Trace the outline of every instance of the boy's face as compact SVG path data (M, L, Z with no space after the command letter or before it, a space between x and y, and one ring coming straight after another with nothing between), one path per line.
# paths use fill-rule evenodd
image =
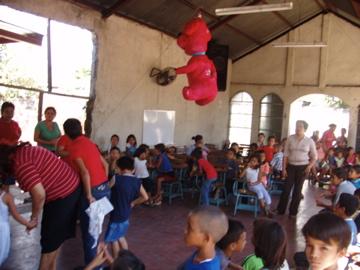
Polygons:
M235 242L231 244L233 248L232 252L241 252L244 248L247 242L246 239L246 232L243 232L240 236L240 238Z
M262 135L258 135L258 142L262 143L264 141L265 137Z
M332 150L328 150L328 154L329 156L333 156L334 155L334 151Z
M332 240L330 240L330 244L324 242L318 239L314 238L310 236L306 236L306 245L305 250L306 256L313 270L320 270L333 269L331 268L337 269L337 261L346 254L346 249L339 251L336 243Z
M116 150L114 150L110 152L110 157L112 160L116 160L120 158L121 156L121 155L120 151Z
M360 178L360 174L357 173L355 169L351 168L348 174L348 177L353 180L358 180L356 179Z
M337 203L334 208L334 211L335 215L339 216L339 217L343 218L343 216L345 209L344 207L340 207L340 205L341 204Z
M118 144L119 140L117 137L112 137L111 139L111 143L114 147L115 146Z
M234 151L227 151L226 157L228 161L233 160L235 157L234 153L232 152Z
M337 186L339 186L343 179L342 178L338 178L335 174L332 174L330 180L331 180L331 184Z
M184 229L185 239L185 244L188 246L201 247L203 244L205 240L206 235L203 233L198 225L197 219L196 215L192 214L188 216L188 222L186 228Z
M342 152L338 152L337 155L337 156L340 160L343 156L343 153Z
M272 147L275 143L275 138L272 138L268 140L268 146Z

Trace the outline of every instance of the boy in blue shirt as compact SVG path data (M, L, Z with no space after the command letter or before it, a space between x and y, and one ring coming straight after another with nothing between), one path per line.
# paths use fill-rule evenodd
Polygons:
M197 251L189 258L177 267L178 270L220 270L220 259L215 250L215 244L228 232L228 219L224 212L218 207L207 205L202 205L197 207L192 211L190 213L188 217L188 223L184 231L185 235L185 244L188 246L193 246L197 248Z
M348 174L348 177L354 185L356 189L360 188L360 165L356 165L352 166Z
M346 221L350 227L352 232L351 239L351 245L356 245L357 228L355 223L351 216L355 213L359 206L359 202L356 196L346 193L342 193L339 198L339 200L334 209L335 215L339 216L340 217Z
M112 251L113 257L117 257L120 249L128 250L128 245L125 238L125 234L129 226L129 220L131 209L134 205L139 204L148 200L148 196L142 184L141 180L137 178L133 175L134 171L134 162L132 158L128 157L122 157L117 161L118 175L114 175L110 181L111 193L111 202L115 208L110 214L110 219L105 236L105 241L111 242ZM138 198L139 192L141 196Z

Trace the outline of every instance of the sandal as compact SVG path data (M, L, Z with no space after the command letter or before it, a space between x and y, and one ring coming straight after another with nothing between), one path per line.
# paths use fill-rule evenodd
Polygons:
M153 204L157 206L161 205L162 201L160 200L153 203Z

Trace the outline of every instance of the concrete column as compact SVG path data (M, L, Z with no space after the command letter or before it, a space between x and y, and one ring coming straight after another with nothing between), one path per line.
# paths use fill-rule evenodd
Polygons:
M320 55L319 76L319 87L325 87L327 83L327 75L328 57L328 53L329 49L326 47L322 48L321 49ZM330 28L331 17L322 15L322 36L321 34L322 40L320 41L327 42L328 44L330 32Z
M293 48L287 48L287 54L286 73L285 86L287 86L288 87L293 85L294 76L294 72L295 54L295 49ZM295 31L299 31L296 29L293 31L289 32L288 36L289 38L288 42L294 42L295 40Z

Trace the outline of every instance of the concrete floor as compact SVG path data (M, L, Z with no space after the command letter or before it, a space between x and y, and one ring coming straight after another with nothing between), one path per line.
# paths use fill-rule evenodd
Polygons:
M190 194L185 194L183 202L180 198L175 198L170 206L165 202L159 206L153 206L139 205L134 208L130 220L130 226L126 236L130 248L145 264L147 269L153 270L173 269L194 252L194 248L184 246L183 231L187 221L187 214L198 204L198 195L192 200ZM11 226L11 248L9 256L0 269L5 270L33 270L38 268L40 254L39 233L39 228L33 230L29 237L25 232L25 228L10 217L9 219ZM288 219L287 215L273 217L283 225L287 232L288 240L287 258L290 267L294 267L293 258L293 253L304 249L304 240L301 234L301 229L309 217L321 210L315 204L314 195L324 190L317 187L309 186L307 180L302 191L305 196L300 205L299 214L296 220ZM57 269L64 270L70 270L77 266L82 265L83 255L80 229L78 228L77 237L64 242L57 264ZM252 232L253 212L245 211L238 211L236 216L233 216L234 205L230 202L228 206L224 205L220 206L230 218L238 219L245 225L247 232L247 244L244 250L238 254L233 254L232 261L241 264L242 259L253 252L253 247L250 240ZM31 204L17 206L25 218L30 218ZM20 194L18 187L12 187L11 192L20 202L28 194ZM273 208L276 208L280 195L273 195ZM106 228L106 221L100 239L101 241Z

